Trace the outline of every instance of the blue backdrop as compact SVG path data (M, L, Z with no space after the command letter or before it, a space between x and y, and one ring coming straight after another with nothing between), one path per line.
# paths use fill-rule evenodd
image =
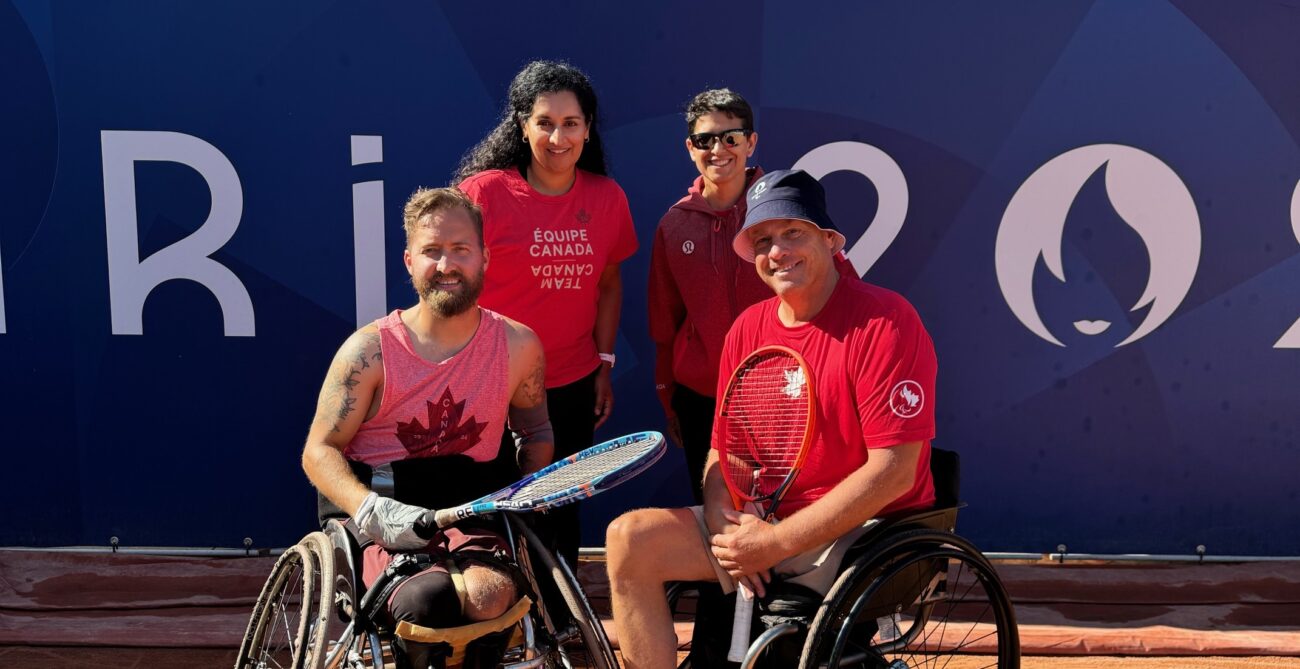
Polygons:
M565 58L587 70L598 87L612 172L628 193L643 249L622 268L626 289L616 374L617 410L602 436L661 427L644 316L648 244L658 218L696 174L683 148L682 103L704 87L729 85L756 103L760 140L756 162L772 170L798 164L824 175L833 210L867 279L906 294L931 329L940 357L937 444L964 454L964 532L987 550L1146 552L1300 554L1297 494L1300 364L1300 85L1300 11L1286 3L1116 0L1004 4L766 3L720 11L687 2L535 5L526 3L47 3L0 2L0 189L0 340L3 545L103 544L115 534L127 545L285 545L311 527L314 500L297 458L332 351L363 317L414 301L401 266L400 206L415 186L446 184L461 154L493 126L508 80L530 58ZM601 543L603 523L626 507L687 501L683 458L675 451L642 478L587 505L588 543Z

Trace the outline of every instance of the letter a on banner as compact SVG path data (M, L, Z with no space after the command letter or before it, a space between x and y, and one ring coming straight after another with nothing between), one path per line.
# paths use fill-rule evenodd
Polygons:
M242 217L242 187L233 165L216 147L194 136L173 132L151 131L101 131L112 334L143 335L142 316L145 299L156 286L171 279L186 279L199 283L213 293L222 308L225 336L254 336L254 310L246 288L230 269L209 257L231 239ZM211 209L206 221L189 236L140 260L139 253L135 177L135 163L145 161L176 162L192 168L202 176L211 191Z

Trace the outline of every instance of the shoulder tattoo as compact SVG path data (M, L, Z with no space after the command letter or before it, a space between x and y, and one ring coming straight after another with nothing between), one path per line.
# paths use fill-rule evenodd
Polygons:
M526 374L520 385L520 391L523 400L527 406L537 406L545 400L545 380L544 365L540 358Z
M356 408L358 397L356 391L362 371L382 361L379 333L372 329L360 331L346 342L335 358L321 391L315 420L317 424L328 425L331 432L340 432L340 426Z

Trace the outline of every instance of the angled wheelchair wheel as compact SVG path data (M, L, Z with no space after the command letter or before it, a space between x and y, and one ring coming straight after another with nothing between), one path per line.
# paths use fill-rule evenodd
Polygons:
M321 543L319 538L313 539L322 549L332 553L332 605L322 620L324 647L313 654L304 665L311 668L323 666L329 669L383 669L386 661L392 661L391 652L374 630L372 625L357 621L361 599L365 592L357 559L361 551L355 540L340 521L331 518L322 533L328 544ZM320 599L325 602L325 591Z
M938 667L957 669L1018 669L1020 656L1018 635L1012 605L993 567L972 544L955 535L935 530L915 530L884 538L877 546L845 567L812 621L799 667L860 667L870 669L900 669Z
M336 563L334 547L330 537L319 531L308 535L298 544L308 550L312 558L312 578L316 596L303 607L303 617L307 624L306 633L302 643L304 654L302 666L306 669L322 669L326 663L327 642L337 638L338 634L333 623L339 620L335 607Z
M603 626L591 607L572 571L563 559L548 549L522 520L510 514L509 519L511 527L523 540L524 550L517 551L517 557L533 589L539 596L538 608L545 637L546 652L544 666L550 669L617 669L618 665ZM560 601L555 601L552 593L558 593Z
M236 658L235 669L302 668L306 655L304 647L309 627L308 617L303 615L304 607L310 608L317 599L314 559L310 550L302 545L295 545L284 552L277 561L257 601Z

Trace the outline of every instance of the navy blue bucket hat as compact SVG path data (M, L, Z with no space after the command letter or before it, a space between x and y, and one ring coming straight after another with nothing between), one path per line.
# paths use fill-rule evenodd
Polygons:
M751 186L746 195L748 207L744 223L733 239L733 248L740 257L751 263L755 261L753 249L746 236L746 230L766 221L776 219L793 219L805 221L822 230L833 233L835 240L834 254L840 252L846 244L846 239L827 214L824 189L818 181L803 170L779 170L765 174Z

